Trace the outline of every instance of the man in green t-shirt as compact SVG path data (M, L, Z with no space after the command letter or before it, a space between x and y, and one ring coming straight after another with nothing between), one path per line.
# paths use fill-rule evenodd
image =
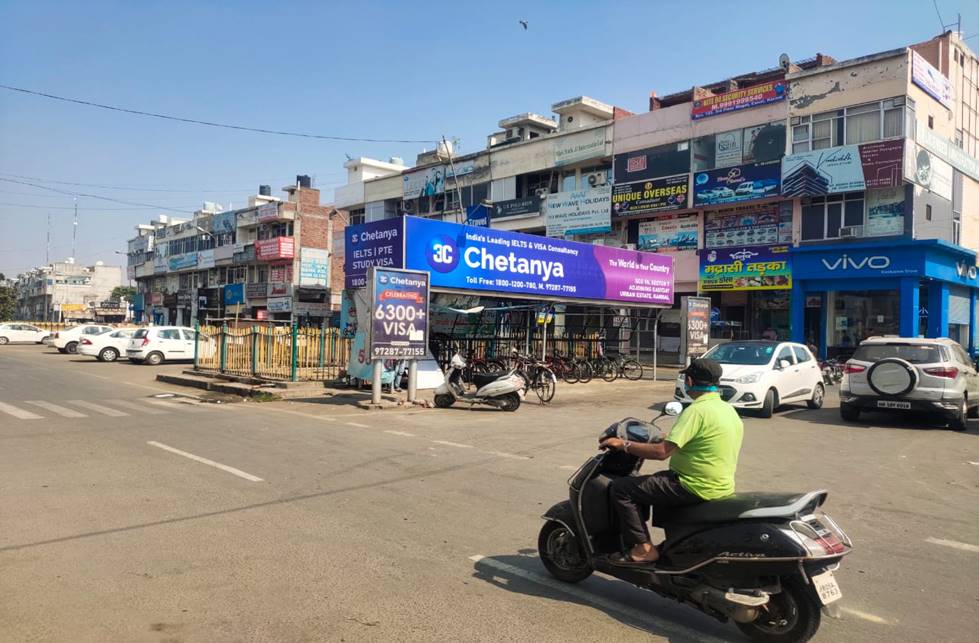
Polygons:
M659 508L681 507L724 497L734 493L737 462L743 435L743 424L735 409L720 398L717 387L722 371L721 366L712 359L693 359L688 367L680 373L684 375L686 391L694 402L680 414L665 441L655 444L634 443L617 438L608 438L600 442L600 448L622 451L643 459L670 460L670 469L646 476L628 476L616 479L610 485L611 498L619 517L624 540L630 549L627 555L613 561L622 564L651 564L659 558L658 550L651 544L649 533L639 511L643 505Z

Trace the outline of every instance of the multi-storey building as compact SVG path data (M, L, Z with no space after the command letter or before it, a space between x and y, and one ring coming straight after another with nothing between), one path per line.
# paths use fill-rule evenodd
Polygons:
M250 198L249 207L227 212L212 204L207 204L188 221L165 218L137 227L137 236L129 241L129 271L139 288L134 307L137 319L159 324L187 324L232 318L318 324L328 322L332 311L339 306L339 288L331 298L330 250L333 234L338 234L346 224L346 216L329 205L320 204L320 190L311 187L309 177L299 176L295 185L285 187L286 199L272 197L269 186L260 186L259 194Z
M17 315L19 319L45 321L78 320L95 320L102 304L110 301L112 292L115 288L123 285L124 273L120 266L107 266L100 261L90 266L81 266L70 259L63 262L56 262L19 275L16 281L16 289L18 298Z

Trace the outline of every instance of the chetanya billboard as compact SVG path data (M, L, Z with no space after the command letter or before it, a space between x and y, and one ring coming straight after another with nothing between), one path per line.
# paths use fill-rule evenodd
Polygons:
M414 217L406 217L349 227L345 230L346 240L345 270L348 276L363 271L365 259L382 257L381 263L409 269L430 271L432 290L482 292L514 297L638 306L672 306L675 274L672 256L603 246ZM359 288L359 279L347 286Z

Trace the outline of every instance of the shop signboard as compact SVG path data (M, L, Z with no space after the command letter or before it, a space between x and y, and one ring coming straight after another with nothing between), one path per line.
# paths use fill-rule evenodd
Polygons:
M905 156L904 175L909 180L937 195L947 200L952 201L953 170L951 165L930 152L921 146L908 144Z
M293 291L291 283L275 282L270 282L267 286L267 296L271 298L276 297L291 297Z
M371 359L406 358L424 358L427 352L429 289L429 272L373 267L370 274L372 287L369 341L369 352Z
M613 186L611 198L613 216L618 217L664 212L689 208L689 174L679 175L626 183L617 183Z
M255 216L255 222L261 223L275 220L279 218L279 203L267 203L258 207Z
M446 178L453 178L460 177L471 174L475 171L476 167L475 161L463 161L461 162L456 162L447 166L445 174Z
M541 207L541 198L535 195L534 196L497 202L493 204L492 219L514 218L523 218L536 216L540 213Z
M350 226L344 230L345 240L344 258L345 288L350 289L367 287L367 271L371 266L388 267L401 267L403 262L404 236L403 218L398 218Z
M279 264L269 266L269 281L277 283L291 283L293 280L292 264Z
M241 251L235 251L232 258L234 264L250 263L256 260L255 248L254 244L249 244L247 245L243 245Z
M702 356L708 350L711 319L711 300L707 297L699 297L687 296L682 298L681 312L686 330L685 354L691 358Z
M213 249L199 251L197 255L197 266L201 269L209 269L215 267L215 250Z
M322 302L297 302L293 302L293 311L297 316L308 315L312 317L324 317L330 315L330 304Z
M276 313L280 313L291 312L292 308L292 301L291 297L277 297L267 299L266 307L269 312Z
M603 233L611 230L610 210L611 194L611 186L606 186L587 190L580 190L550 194L544 202L546 233L548 237L564 237L577 235Z
M167 257L163 254L162 249L158 247L153 258L153 274L165 274L167 271Z
M329 270L329 252L324 249L301 247L300 276L300 286L319 286L324 287L328 286Z
M681 174L689 174L691 159L689 144L686 140L680 142L616 154L613 158L613 168L614 184L631 183Z
M590 130L556 138L553 142L554 166L562 166L593 158L605 157L606 131L605 125Z
M292 259L295 255L295 237L283 236L270 239L262 240L258 240L254 242L255 254L257 260L263 261L283 259Z
M788 92L785 80L778 80L748 87L716 95L693 101L690 117L694 120L777 102L785 99Z
M443 193L445 188L445 178L448 170L447 166L438 165L426 169L405 173L402 178L403 184L403 199L413 199L423 196L431 196Z
M490 209L483 204L467 205L466 208L466 224L473 226L490 227Z
M198 256L196 252L172 256L168 258L168 266L170 271L175 271L195 267L198 265Z
M789 250L789 246L744 246L703 250L700 259L700 277L699 290L704 291L766 290L789 289L792 285L792 281Z
M212 231L215 235L231 233L235 232L236 226L236 212L233 211L229 212L224 212L213 214L211 226Z
M248 300L259 299L263 299L267 297L268 289L268 283L251 283L246 285L246 290L245 294Z
M492 229L477 228L423 218L405 217L406 237L405 268L431 271L431 284L433 288L561 298L566 300L603 301L640 305L671 306L673 302L674 267L672 255L640 252Z
M694 207L709 205L735 203L766 198L777 197L780 191L780 173L781 167L779 161L768 161L694 173Z
M743 206L706 212L704 218L705 240L705 248L725 247L751 245L770 245L791 241L791 229L788 230L788 238L781 238L779 225L780 221L779 205L775 204L758 206Z
M905 192L902 187L866 191L867 211L867 218L863 231L865 237L900 235L904 233L905 211Z
M793 269L798 278L807 279L826 279L835 280L849 278L871 278L913 276L924 274L924 254L920 249L913 247L892 247L884 245L843 247L822 251L794 252L792 261Z
M897 187L903 183L904 139L897 139L854 145L850 145L789 155L782 160L782 194L788 196L820 195L869 189Z
M972 156L948 139L927 128L917 128L915 136L917 143L950 164L956 169L979 182L979 160Z
M241 283L235 284L226 284L223 288L223 298L225 306L238 305L243 305L245 302L245 284Z
M742 145L743 130L739 129L732 131L715 134L715 147L714 164L715 168L721 168L741 165L743 156Z
M921 89L948 109L952 111L954 103L954 88L949 79L916 51L912 50L912 82Z
M693 250L697 249L698 231L698 217L695 213L688 215L662 215L648 221L642 221L638 223L638 231L637 246L639 250L657 252L684 250Z

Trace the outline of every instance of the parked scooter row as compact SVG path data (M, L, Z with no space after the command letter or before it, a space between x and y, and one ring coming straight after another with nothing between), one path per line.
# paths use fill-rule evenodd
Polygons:
M448 408L456 402L493 406L506 411L516 411L523 400L527 386L526 380L514 369L501 373L472 373L470 377L475 391L468 391L463 375L467 367L466 361L459 352L455 352L446 370L444 383L435 390L434 404L440 408Z
M827 360L820 360L819 364L822 374L823 381L826 386L838 385L842 380L844 363L834 358Z

